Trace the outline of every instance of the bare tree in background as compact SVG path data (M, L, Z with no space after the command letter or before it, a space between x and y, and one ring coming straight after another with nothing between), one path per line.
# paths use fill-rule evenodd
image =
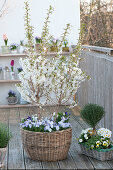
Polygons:
M113 34L113 18L112 3L102 2L102 0L91 0L89 5L85 0L81 2L81 7L80 5L81 11L81 23L83 23L85 24L85 28L86 34L84 39L83 44L92 45L100 46L113 47L113 38L112 40Z

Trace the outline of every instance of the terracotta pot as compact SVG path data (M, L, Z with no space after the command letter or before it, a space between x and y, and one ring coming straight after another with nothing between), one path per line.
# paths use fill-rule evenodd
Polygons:
M3 166L3 164L6 154L7 150L7 146L6 148L0 148L0 168L4 167Z
M69 52L69 47L62 47L62 51L65 52Z
M35 49L37 53L39 52L40 48L40 43L36 43L35 45Z
M50 52L58 52L58 47L51 46L50 48Z

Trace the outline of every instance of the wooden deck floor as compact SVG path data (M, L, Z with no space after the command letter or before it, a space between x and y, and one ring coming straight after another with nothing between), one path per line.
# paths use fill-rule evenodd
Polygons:
M53 162L47 163L49 162L39 162L30 160L27 156L22 147L20 129L19 125L21 117L26 117L29 113L32 114L34 114L36 112L36 108L32 107L34 108L18 108L4 109L0 109L0 121L5 122L8 126L13 135L12 139L11 139L8 147L7 154L5 161L5 165L4 168L7 169L54 169L113 169L113 161L109 161L103 162L97 160L86 156L81 154L80 151L80 149L75 138L79 136L80 133L83 128L87 128L87 125L80 119L79 114L76 114L77 113L75 109L74 111L75 113L74 115L72 111L70 123L71 121L73 132L72 142L67 159L63 161Z

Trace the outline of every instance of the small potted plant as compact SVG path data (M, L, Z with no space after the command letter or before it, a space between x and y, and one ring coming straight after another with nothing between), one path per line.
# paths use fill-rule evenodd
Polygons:
M12 54L16 54L17 52L18 45L15 43L14 43L10 45L10 49Z
M20 40L19 53L23 53L24 51L24 41L22 40Z
M7 150L7 146L9 142L9 141L12 136L8 129L6 125L2 123L0 123L0 168L4 167L3 166L3 161L4 161Z
M6 46L2 46L2 53L5 53L3 54L8 53L11 52L9 50L9 46L7 46L8 40L7 35L5 34L3 34L3 38L5 45Z
M41 41L42 43L41 37L36 36L35 39L36 42L35 47L36 52L39 52L40 48Z
M16 94L14 91L10 90L8 93L8 98L7 96L8 104L16 104L18 101Z
M66 39L64 42L64 47L62 47L62 51L65 52L69 52L69 47L66 45L68 45L68 41Z
M11 76L11 80L14 80L15 79L14 66L14 60L11 60L10 66L11 64L11 70L10 74Z
M58 52L58 47L59 39L51 38L50 43L50 52Z
M78 141L79 143L81 148L81 152L86 155L97 159L102 161L109 160L113 159L113 146L111 140L110 140L112 132L109 130L104 128L96 129L96 127L97 123L101 120L105 112L104 111L103 107L100 106L95 104L87 104L80 112L82 119L92 127L84 130L82 130L80 137L79 136Z
M17 68L18 72L18 74L23 71L22 67L18 67L20 68Z
M40 120L38 119L37 115L33 115L32 117L28 117L27 119L22 119L21 126L22 140L24 148L27 154L32 160L47 161L56 161L66 159L69 148L71 143L72 131L71 126L69 122L69 115L71 115L66 112L64 113L59 112L61 113L54 113L48 118L46 117ZM35 143L34 141L35 139Z

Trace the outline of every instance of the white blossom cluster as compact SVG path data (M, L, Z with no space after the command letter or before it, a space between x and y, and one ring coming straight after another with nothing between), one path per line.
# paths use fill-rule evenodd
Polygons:
M19 73L19 78L21 81L21 83L19 84L17 84L17 88L19 92L20 92L23 99L31 103L36 103L38 105L42 105L44 104L43 101L40 101L43 96L45 95L47 86L48 86L48 83L46 83L48 79L47 77L48 69L48 64L46 59L40 56L37 58L32 58L32 61L30 58L20 59L20 63L22 67L23 71Z
M76 93L78 88L80 87L80 83L85 80L84 79L84 75L82 71L78 66L78 62L74 65L70 63L70 58L66 59L66 57L62 56L53 61L40 56L31 60L30 58L21 59L20 61L23 71L19 73L19 78L21 81L21 83L17 85L17 88L19 92L20 92L23 99L29 102L35 103L38 105L43 105L48 100L52 101L53 104L55 100L57 102L55 103L59 105L63 104L67 104L67 103L70 99L74 99L72 97ZM45 97L45 100L42 100L43 97ZM55 95L50 95L53 93ZM74 100L72 101L74 104Z
M103 137L104 138L111 138L112 133L109 129L103 128L101 128L97 131L98 135L99 135Z
M17 88L21 95L23 99L31 103L35 103L38 106L44 105L47 101L51 101L54 104L60 105L64 104L65 105L71 103L72 107L76 105L76 103L73 96L76 94L77 90L80 86L80 83L85 80L86 76L84 72L78 67L79 63L79 60L77 51L79 52L80 48L80 44L78 43L75 54L73 53L69 56L64 56L60 55L61 51L62 44L68 34L68 30L70 29L70 24L67 24L67 26L62 37L61 44L60 42L58 53L57 53L55 58L51 59L47 59L46 52L49 42L49 31L48 27L50 14L52 13L53 9L50 5L50 7L48 11L46 19L44 23L43 30L41 38L43 43L41 47L40 56L35 56L37 55L33 52L28 54L28 57L20 60L20 64L22 67L23 71L19 73L19 78L21 82L21 83L17 84ZM28 6L28 4L26 4L26 20L28 20L27 15L29 11ZM28 32L29 30L29 23L27 26Z

